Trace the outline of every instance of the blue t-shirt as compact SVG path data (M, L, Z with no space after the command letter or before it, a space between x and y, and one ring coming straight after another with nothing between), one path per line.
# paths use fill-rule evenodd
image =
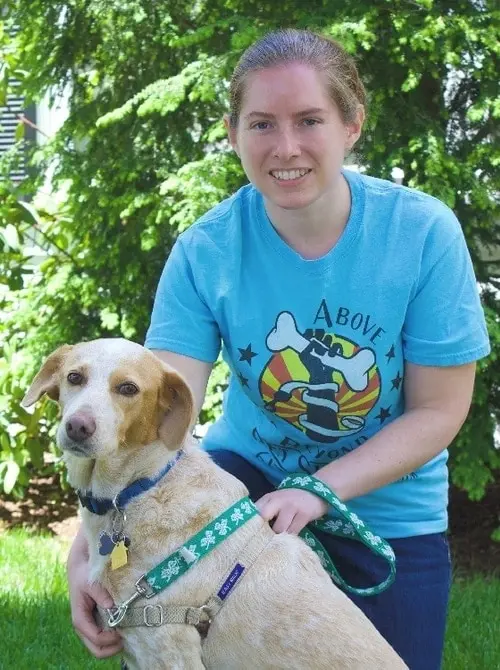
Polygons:
M276 485L289 473L313 472L356 448L403 412L404 361L430 366L451 366L472 362L490 353L487 332L471 262L460 225L452 211L437 199L417 191L379 179L344 170L352 195L351 213L340 240L325 256L307 261L283 241L268 219L261 194L250 184L208 212L179 237L167 261L158 287L146 347L167 350L208 362L215 362L221 347L232 374L224 399L222 417L210 428L203 442L205 449L227 449L239 453ZM444 531L447 526L447 454L445 450L421 468L391 485L350 501L350 508L384 538L403 537Z

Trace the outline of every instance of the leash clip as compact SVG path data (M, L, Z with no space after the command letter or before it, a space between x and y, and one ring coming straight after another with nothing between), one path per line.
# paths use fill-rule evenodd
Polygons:
M148 599L157 594L151 589L148 591L147 586L149 586L143 576L139 578L135 584L136 592L119 606L108 610L108 626L111 628L117 627L124 618L131 604L141 597ZM146 585L140 584L144 581Z
M109 615L108 618L108 625L111 629L119 625L125 616L127 612L130 605L142 595L138 590L129 599L124 602L118 607L108 611Z

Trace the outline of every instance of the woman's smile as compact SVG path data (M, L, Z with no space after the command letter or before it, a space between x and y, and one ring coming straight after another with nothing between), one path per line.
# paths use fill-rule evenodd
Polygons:
M296 168L292 169L279 169L271 170L269 173L275 183L276 183L281 187L290 187L302 184L307 178L312 171L310 168Z

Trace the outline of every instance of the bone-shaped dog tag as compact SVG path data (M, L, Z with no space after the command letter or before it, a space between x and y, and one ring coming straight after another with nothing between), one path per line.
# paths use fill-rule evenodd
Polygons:
M116 544L111 553L111 569L115 570L127 564L128 559L127 554L127 549L125 545L125 541L122 540Z

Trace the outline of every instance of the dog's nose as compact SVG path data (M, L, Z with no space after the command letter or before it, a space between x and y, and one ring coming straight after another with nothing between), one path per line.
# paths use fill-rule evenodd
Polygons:
M94 419L88 415L80 412L73 415L66 421L66 431L69 438L76 442L82 442L89 437L93 435L96 429L96 424Z

